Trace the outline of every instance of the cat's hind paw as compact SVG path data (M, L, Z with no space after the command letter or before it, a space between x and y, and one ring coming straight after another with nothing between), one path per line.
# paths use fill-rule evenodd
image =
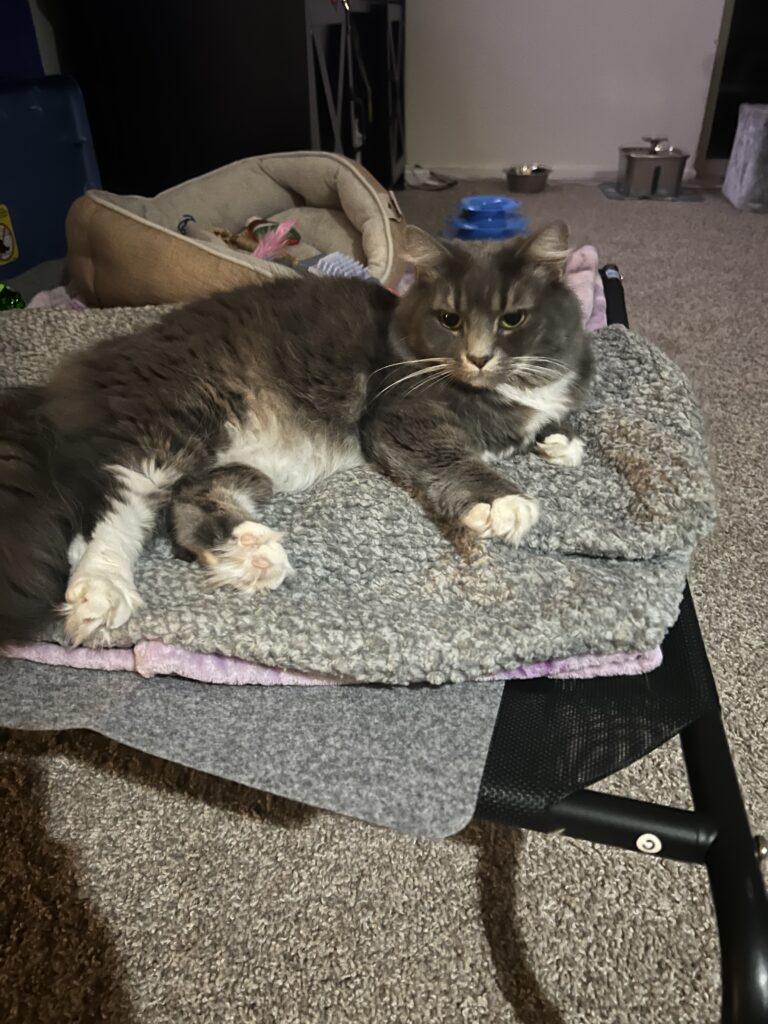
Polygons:
M259 523L245 521L235 527L229 540L215 549L206 559L209 585L216 588L229 587L250 592L277 589L287 577L294 573L280 540L282 535Z
M462 518L463 525L482 538L498 538L510 544L517 545L539 519L539 505L536 500L524 495L507 495L496 499L491 503L477 503Z
M584 445L580 438L571 438L561 433L554 433L547 436L541 441L536 444L536 453L546 461L554 465L573 467L581 465L584 453Z
M114 629L122 626L143 603L131 582L114 577L96 575L84 576L71 579L66 592L64 604L58 609L64 617L64 626L67 642L72 646L79 646L100 628Z

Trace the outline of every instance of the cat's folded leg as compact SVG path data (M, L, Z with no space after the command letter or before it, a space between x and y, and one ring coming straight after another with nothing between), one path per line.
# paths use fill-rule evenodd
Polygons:
M481 458L481 454L470 447L460 423L428 417L423 410L411 417L393 416L374 421L367 431L364 440L366 455L380 470L417 495L440 521L460 524L482 538L496 538L511 544L518 544L539 519L539 506L536 499L521 493L519 488Z
M537 435L534 452L550 464L569 467L576 467L582 464L584 453L584 445L580 438L576 437L569 425L562 423L549 425Z
M231 587L251 592L278 588L293 571L281 542L282 534L254 520L259 503L272 495L272 482L260 471L244 465L232 463L209 469L205 474L182 478L177 483L169 510L171 532L177 554L181 557L197 560L206 570L208 582L213 587Z
M65 620L65 632L68 642L74 646L81 644L100 628L117 628L125 624L142 603L133 581L134 564L155 524L162 495L174 481L175 475L172 470L159 468L152 462L145 460L137 470L121 466L110 467L117 487L106 511L97 521L89 539L75 538L69 550L71 572L61 612Z

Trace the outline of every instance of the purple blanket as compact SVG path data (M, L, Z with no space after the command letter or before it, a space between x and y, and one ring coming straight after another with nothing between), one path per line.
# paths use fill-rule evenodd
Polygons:
M131 671L145 677L160 675L174 675L205 682L228 685L297 685L301 686L340 685L356 682L350 678L316 675L294 670L273 668L227 656L201 653L151 640L141 641L131 649L115 648L108 649L67 648L48 642L6 647L5 656L46 664L117 671ZM578 656L513 668L494 677L504 679L527 679L545 677L561 679L619 675L638 675L651 671L661 663L662 657L660 648L645 652Z

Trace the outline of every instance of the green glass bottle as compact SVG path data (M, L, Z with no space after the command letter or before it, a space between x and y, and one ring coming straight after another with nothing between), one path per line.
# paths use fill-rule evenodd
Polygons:
M21 309L25 307L25 303L20 293L16 292L0 281L0 311L11 309Z

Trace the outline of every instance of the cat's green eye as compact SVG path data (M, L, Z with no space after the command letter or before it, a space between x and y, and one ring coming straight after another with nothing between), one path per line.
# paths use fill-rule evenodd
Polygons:
M434 314L441 325L451 331L456 331L461 327L462 319L460 315L454 312L445 310L437 310Z
M527 316L526 312L522 310L515 310L504 313L500 319L500 325L503 330L512 330L521 325L525 320Z

